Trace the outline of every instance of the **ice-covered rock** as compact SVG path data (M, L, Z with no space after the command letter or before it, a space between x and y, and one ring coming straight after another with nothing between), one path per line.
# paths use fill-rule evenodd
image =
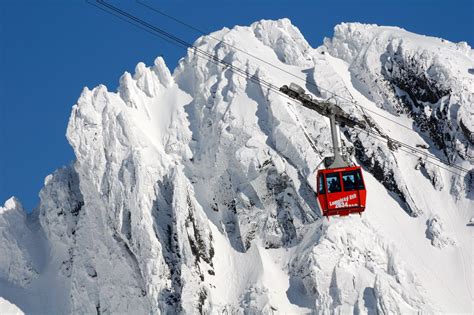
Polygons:
M299 29L292 25L289 19L285 18L276 21L264 20L255 23L251 25L255 35L255 37L271 48L275 53L280 61L286 64L298 66L303 66L310 65L312 61L310 54L312 49L304 38Z
M455 245L455 241L449 236L445 229L444 225L441 220L439 216L434 216L427 221L427 225L426 234L432 245L438 248L443 248L449 246Z
M385 314L394 313L401 314L431 310L424 296L417 290L420 284L414 275L398 257L395 247L384 239L364 220L352 219L350 226L342 222L325 222L310 236L318 241L315 244L307 247L290 262L290 272L294 281L298 281L303 283L306 293L314 298L314 309L319 310L322 314L347 313L378 313ZM310 245L303 241L302 246Z
M430 163L427 163L425 158L419 158L419 161L415 168L421 170L425 175L425 176L429 178L433 186L436 190L442 190L444 187L444 183L442 175L440 170L437 166Z
M0 279L20 287L25 287L29 284L36 278L38 274L29 251L32 234L27 224L27 216L21 204L16 198L12 197L6 201L3 207L0 207Z

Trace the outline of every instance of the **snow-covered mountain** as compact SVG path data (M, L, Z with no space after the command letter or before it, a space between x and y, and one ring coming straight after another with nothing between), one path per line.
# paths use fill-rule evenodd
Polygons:
M331 151L328 119L189 50L172 74L160 57L151 67L139 62L134 74L124 73L117 92L111 92L104 86L84 90L72 111L66 134L77 158L73 165L59 169L45 179L39 206L28 216L17 199L8 199L0 211L0 302L15 311L13 304L26 313L114 313L297 314L301 313L342 314L472 312L472 228L467 223L474 214L474 175L433 165L429 159L391 147L363 132L343 128L343 145L364 168L368 192L367 209L362 216L322 219L314 196L316 167ZM466 44L413 34L399 28L352 23L336 25L333 38L314 50L287 18L276 21L259 21L247 27L226 28L198 39L194 45L276 86L296 82L323 100L334 92L348 100L338 99L338 104L353 116L365 116L375 130L470 170L474 162L474 51ZM304 131L316 145L318 152L312 150ZM348 99L369 109L363 111Z

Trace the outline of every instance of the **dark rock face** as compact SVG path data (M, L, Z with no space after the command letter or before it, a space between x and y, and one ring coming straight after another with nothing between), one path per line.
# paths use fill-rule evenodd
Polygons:
M464 135L471 144L474 144L474 132L470 130L469 129L464 123L462 119L460 119L460 126L462 131Z
M438 102L443 97L449 94L452 90L443 87L437 81L432 79L428 74L431 70L432 64L428 68L419 62L420 59L416 56L403 56L399 46L398 52L387 52L381 56L382 68L382 75L389 81L407 93L414 102L416 106L419 106L418 102L428 102L434 104Z
M426 57L427 53L423 51L407 53L402 51L401 45L396 49L389 45L386 52L380 56L381 66L381 75L387 82L398 104L393 104L397 111L407 113L413 120L415 125L420 131L428 136L437 149L441 150L450 164L458 156L465 159L469 144L473 143L473 134L458 116L458 112L461 106L465 106L469 104L460 104L459 99L451 86L444 81L442 66L434 56ZM456 144L461 141L461 145Z
M381 183L383 184L386 189L394 193L400 200L403 204L403 207L410 216L417 217L422 211L415 205L406 187L398 175L398 166L393 167L393 162L387 157L391 156L388 149L382 147L376 144L376 150L367 150L358 136L356 136L353 141L355 149L355 156L364 167L368 171Z
M400 51L391 52L389 51L381 56L382 67L381 73L385 80L389 82L394 94L396 95L402 107L399 111L408 113L413 119L416 125L422 132L426 132L437 148L443 151L446 157L451 160L455 151L454 135L457 126L453 126L450 120L451 111L457 109L458 104L452 104L450 98L451 89L445 87L428 75L432 71L433 65L422 64L416 55L408 56L403 56Z

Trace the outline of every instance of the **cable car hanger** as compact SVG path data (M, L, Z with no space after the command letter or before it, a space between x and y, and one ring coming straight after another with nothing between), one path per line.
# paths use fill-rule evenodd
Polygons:
M299 101L303 106L315 111L322 115L329 117L332 143L334 156L325 157L323 161L326 168L317 171L317 191L316 196L323 216L346 216L350 214L360 214L365 210L367 193L364 182L361 167L353 164L348 156L342 152L342 148L339 139L339 133L336 121L344 125L366 129L367 125L365 122L351 117L340 108L337 104L326 101L322 102L314 99L308 94L306 94L304 89L295 83L291 83L289 86L283 85L279 90L290 97Z

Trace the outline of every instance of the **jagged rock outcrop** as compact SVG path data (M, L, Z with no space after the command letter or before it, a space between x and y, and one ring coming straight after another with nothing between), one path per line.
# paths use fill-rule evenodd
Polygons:
M3 207L0 207L0 239L0 263L0 278L14 285L21 287L25 287L33 281L38 276L38 272L35 267L30 252L28 251L29 245L32 241L32 232L28 226L26 213L21 204L16 198L12 197L6 201Z

